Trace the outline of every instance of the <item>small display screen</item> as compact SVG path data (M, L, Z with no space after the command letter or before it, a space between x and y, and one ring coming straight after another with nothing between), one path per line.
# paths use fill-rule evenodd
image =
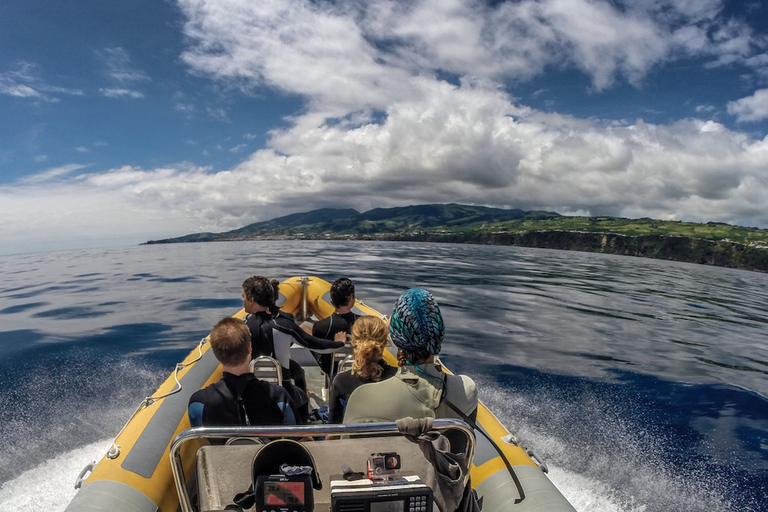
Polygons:
M404 512L404 503L401 499L397 501L390 501L370 502L370 512Z
M304 490L304 482L272 482L268 481L264 483L264 505L304 505L305 501Z

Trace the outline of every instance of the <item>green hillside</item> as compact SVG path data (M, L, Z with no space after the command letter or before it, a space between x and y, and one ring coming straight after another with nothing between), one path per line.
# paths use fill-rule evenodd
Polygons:
M294 214L248 225L238 229L221 233L197 233L175 238L146 242L150 244L267 239L335 239L392 240L513 245L629 255L768 271L768 230L717 223L697 223L626 218L565 216L552 212L494 208L455 204L432 204L392 208L380 208L361 213L355 210L329 208Z

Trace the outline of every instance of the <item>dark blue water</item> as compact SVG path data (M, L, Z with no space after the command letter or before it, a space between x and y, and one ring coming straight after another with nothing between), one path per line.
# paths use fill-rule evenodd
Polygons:
M480 385L482 399L523 443L534 448L550 465L552 479L580 510L641 511L768 510L768 275L659 261L568 252L499 247L423 244L336 242L241 242L137 247L0 257L0 440L0 510L17 510L29 493L50 492L51 481L62 487L50 509L64 510L76 473L59 461L73 461L79 469L85 446L102 453L141 399L150 394L216 321L240 308L240 285L246 276L258 273L281 279L296 275L316 275L332 280L344 274L356 280L359 297L385 313L403 289L419 286L434 292L448 324L442 359L454 370L471 375ZM45 482L38 491L23 482Z

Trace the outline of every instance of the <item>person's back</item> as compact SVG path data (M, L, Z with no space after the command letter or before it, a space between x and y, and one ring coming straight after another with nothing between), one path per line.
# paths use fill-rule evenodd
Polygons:
M333 381L330 391L328 418L328 423L341 423L348 398L358 387L368 383L383 381L393 376L396 372L396 368L389 366L382 358L385 349L389 342L387 324L382 320L372 316L361 316L351 328L351 343L354 349L354 360L352 369L338 374Z
M406 366L399 367L393 378L380 382L362 385L356 388L349 397L342 423L362 423L386 421L394 421L406 417L420 418L425 417L467 419L475 419L477 407L477 391L474 381L467 376L445 374L438 364L421 364L418 371Z
M360 386L350 395L344 417L344 423L355 423L397 420L404 417L450 417L475 420L478 403L476 385L470 377L446 374L435 357L440 350L444 333L444 324L439 308L433 297L426 290L412 289L403 293L398 299L393 310L389 329L392 340L400 350L398 354L399 366L397 373L394 377L385 381Z
M349 278L341 277L333 282L329 292L331 303L335 309L333 314L314 323L312 327L312 336L329 340L346 341L347 335L351 334L351 329L354 324L361 316L352 311L356 301L354 284ZM316 359L326 378L336 371L334 365L334 358L332 354L315 354ZM326 387L331 383L326 380Z
M259 380L251 373L236 375L225 372L220 381L194 393L190 399L189 414L191 426L266 425L295 424L296 420L291 404L292 400L285 389L277 385Z
M290 395L282 387L258 380L249 370L251 355L251 340L250 329L240 320L228 317L217 323L210 335L211 350L223 366L223 374L221 380L192 394L189 401L188 414L191 426L208 426L296 424L296 412Z

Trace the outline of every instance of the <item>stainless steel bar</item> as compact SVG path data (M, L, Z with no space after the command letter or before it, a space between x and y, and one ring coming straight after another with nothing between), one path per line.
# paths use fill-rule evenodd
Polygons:
M299 323L307 321L309 316L308 303L308 287L311 280L307 277L302 277L298 280L302 287L301 304L301 318L299 319Z
M396 424L391 422L384 423L334 424L287 426L249 427L197 427L188 429L178 434L172 442L170 450L171 466L182 512L194 512L187 489L180 452L183 445L187 442L194 439L226 439L234 437L265 437L269 438L318 436L359 434L376 435L401 435ZM471 440L469 444L471 453L466 454L472 459L474 447L474 434L472 429L466 422L456 419L435 419L433 423L433 430L459 429Z

